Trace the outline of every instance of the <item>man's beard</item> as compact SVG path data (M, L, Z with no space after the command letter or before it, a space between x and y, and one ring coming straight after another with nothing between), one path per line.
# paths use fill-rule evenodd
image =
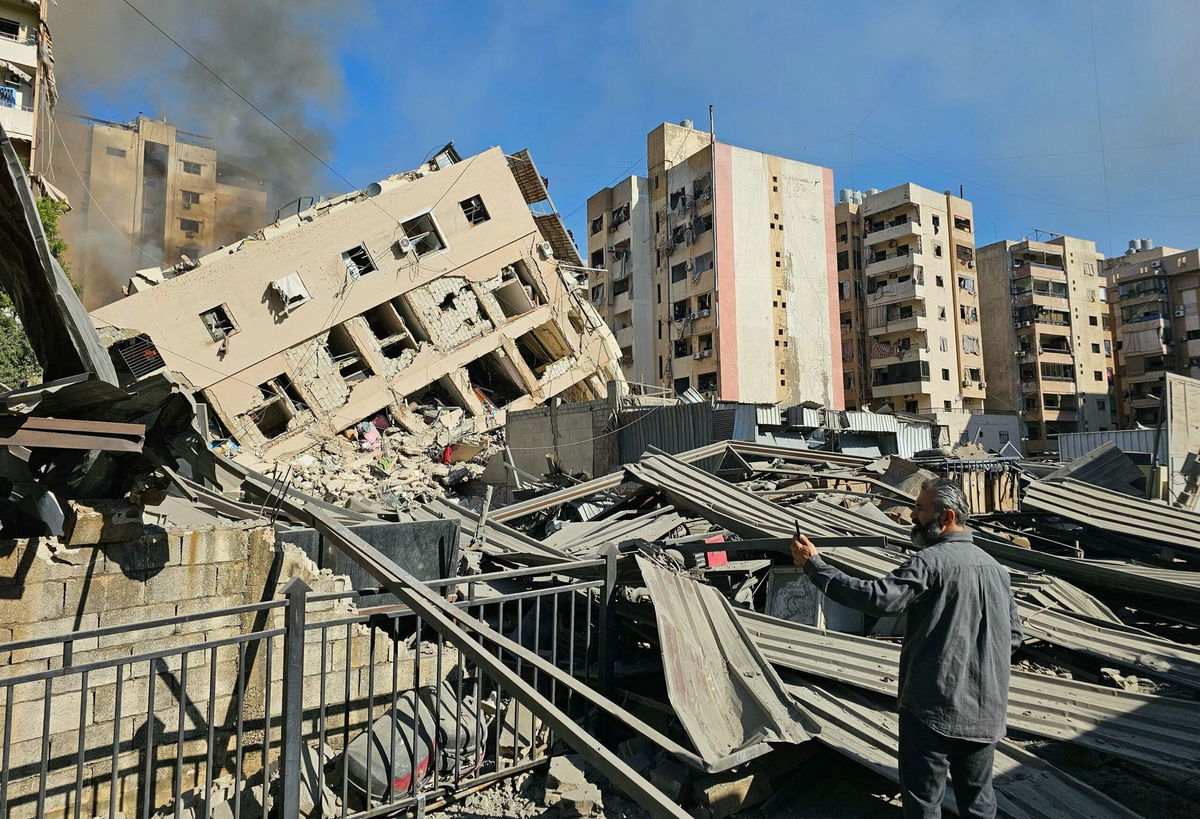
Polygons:
M916 547L923 549L933 544L942 535L940 522L935 518L924 524L914 523L911 529L911 540Z

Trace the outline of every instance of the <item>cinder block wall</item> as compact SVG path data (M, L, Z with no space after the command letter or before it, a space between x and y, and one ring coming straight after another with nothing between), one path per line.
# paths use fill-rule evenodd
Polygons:
M11 717L8 817L36 816L43 743L49 758L45 805L48 818L74 816L81 716L84 746L81 816L108 815L115 737L117 754L117 810L139 816L144 792L147 728L152 728L155 753L151 810L172 803L182 707L183 792L204 782L212 724L214 779L235 769L238 712L243 725L242 770L247 776L261 770L267 696L272 714L270 756L279 753L283 652L282 637L206 647L210 643L283 626L282 609L157 626L75 641L71 646L71 667L162 650L173 652L157 661L124 664L118 686L116 667L71 674L45 681L5 687L5 681L28 673L64 667L63 644L12 651L0 643L0 723ZM14 641L120 625L151 624L169 618L282 598L281 589L293 578L303 579L316 594L349 590L349 579L320 570L298 548L278 545L269 525L249 524L191 531L165 531L150 526L138 541L69 549L53 539L0 540L0 642ZM391 704L392 641L377 635L373 646L369 628L354 624L308 630L305 649L304 736L316 739L321 691L321 639L325 640L324 684L327 742L340 748L347 723L350 737ZM308 623L342 619L358 613L352 602L340 600L308 604ZM402 644L397 674L401 691L414 686L413 657ZM432 684L436 665L430 659L420 667L420 683ZM49 733L43 731L47 690L50 698ZM443 673L455 666L456 654L444 656ZM374 702L368 702L372 664L374 668Z

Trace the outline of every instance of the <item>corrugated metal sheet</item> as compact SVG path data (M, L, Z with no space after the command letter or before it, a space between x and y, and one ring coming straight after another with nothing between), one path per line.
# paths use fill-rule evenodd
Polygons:
M620 462L625 463L637 460L652 446L672 454L685 452L706 446L713 442L713 410L708 402L638 408L618 412L618 428L617 439Z
M736 415L736 411L731 408L727 409L719 408L714 410L712 417L712 435L714 441L728 441L734 439L734 435Z
M838 445L843 453L855 456L871 458L880 458L883 453L880 440L881 434L877 433L856 434L847 432L842 434L839 438Z
M1107 532L1127 535L1167 546L1192 559L1200 559L1200 514L1116 492L1072 479L1043 479L1032 484L1027 488L1023 501L1024 508L1055 514L1085 526L1092 526Z
M888 432L895 433L898 429L898 422L894 415L888 414L846 410L845 414L848 429L861 432Z
M1153 453L1155 445L1155 429L1133 429L1061 434L1057 436L1060 461L1069 461L1087 454L1101 445L1111 442L1125 452ZM1158 458L1160 463L1165 463L1167 458L1166 436L1160 436Z
M1194 776L1200 768L1200 733L1194 730L1200 723L1200 703L1136 693L1015 669L1011 675L1007 721L1010 728L1049 738L1065 740L1153 767L1168 767ZM830 632L740 609L738 614L763 654L774 664L890 696L896 697L900 646L879 640Z
M1049 816L1088 819L1095 817L1134 817L1138 816L1103 794L1010 742L1002 740L996 747L993 768L998 814L1007 817L1035 818ZM869 701L844 686L827 682L820 685L808 681L786 687L822 725L817 740L897 783L899 779L896 751L899 743L897 712ZM953 809L951 789L947 789L943 803L947 810Z
M779 406L775 405L756 405L756 417L758 425L771 426L783 426L783 415Z
M898 454L903 458L910 459L914 457L916 453L927 450L932 449L932 429L931 425L911 424L900 421L896 437Z
M822 426L821 413L819 409L801 406L796 406L788 409L787 413L788 419L788 423L793 426L816 428Z
M636 559L654 605L669 701L701 757L717 772L770 750L768 742L800 743L812 737L803 722L805 716L785 690L776 672L757 649L737 619L728 601L714 588L660 568L641 556Z
M1051 480L1070 478L1126 494L1145 495L1136 489L1143 481L1144 476L1139 468L1130 457L1112 442L1108 442L1080 457L1073 459L1045 477Z

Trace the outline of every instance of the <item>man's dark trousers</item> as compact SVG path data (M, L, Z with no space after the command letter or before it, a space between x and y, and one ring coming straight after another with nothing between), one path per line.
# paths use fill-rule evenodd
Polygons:
M899 772L902 791L904 817L941 817L947 770L950 774L958 812L961 817L995 817L996 803L992 785L993 759L996 744L949 738L930 729L919 719L901 709L899 724Z

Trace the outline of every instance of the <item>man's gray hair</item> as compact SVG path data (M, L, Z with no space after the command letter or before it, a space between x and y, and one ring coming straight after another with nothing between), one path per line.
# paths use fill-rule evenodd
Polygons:
M946 510L951 510L955 512L957 525L965 525L970 516L970 509L966 498L960 487L952 481L946 478L936 478L925 481L922 485L922 490L932 490L933 511L939 521Z

